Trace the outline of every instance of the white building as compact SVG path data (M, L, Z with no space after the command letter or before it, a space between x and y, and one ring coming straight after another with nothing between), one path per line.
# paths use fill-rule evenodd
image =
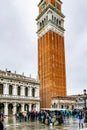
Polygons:
M77 95L76 101L76 105L78 109L85 109L86 108L87 110L87 93L86 95L80 94L82 95Z
M40 101L39 88L40 84L38 80L34 79L33 78L24 76L24 74L20 75L20 74L13 73L10 71L1 71L0 69L0 111L3 111L5 115L13 114L13 116L16 112L29 110L30 111L34 109L37 111L41 110L40 109Z
M83 108L87 109L87 94L80 94L78 95L73 95L65 97L57 96L58 97L53 97L52 100L52 108L58 108L61 109L59 108L70 109L76 109L74 108L79 109L85 109Z
M69 96L65 97L57 96L58 97L53 97L52 100L52 108L64 109L68 109L73 110L75 107L76 109L76 98L73 96Z

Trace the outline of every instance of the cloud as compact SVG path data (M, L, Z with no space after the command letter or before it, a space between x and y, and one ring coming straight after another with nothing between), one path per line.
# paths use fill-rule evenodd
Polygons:
M76 0L78 1L73 0L63 1L63 7L64 5L63 11L66 17L65 20L65 30L66 28L65 37L65 44L66 60L66 64L67 82L67 86L68 94L74 93L78 93L76 94L83 92L84 87L86 90L87 88L87 82L86 84L87 78L87 72L86 74L87 68L86 66L87 62L87 57L86 59L87 51L87 39L86 41L87 33L87 25L86 27L87 19L87 11L86 4L87 6L87 1L83 2L83 1Z
M35 18L37 15L35 16L34 12L34 8L38 8L37 7L34 3L34 0L31 4L31 8L29 8L30 4L31 3L27 0L23 1L24 0L17 0L13 1L9 0L8 1L2 0L4 1L0 1L0 18L1 16L0 25L0 55L2 55L1 59L0 60L1 65L1 69L5 69L6 68L14 70L12 71L16 70L21 73L23 71L25 71L26 74L33 73L34 77L36 72L37 74L37 59L36 61L37 55L36 48L37 43L36 34L36 23Z

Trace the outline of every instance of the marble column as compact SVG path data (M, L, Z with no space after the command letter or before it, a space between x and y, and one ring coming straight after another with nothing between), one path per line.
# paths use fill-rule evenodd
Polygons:
M16 95L17 97L17 86L15 84L13 87L13 95Z
M22 108L21 106L22 113L24 110L24 104L21 104Z
M37 88L35 88L35 97L37 97Z
M59 108L59 101L57 104L57 108Z
M38 86L37 91L37 96L40 97L40 91Z
M31 98L32 94L32 87L29 87L29 95Z
M4 115L8 115L8 103L3 104L5 105Z
M16 108L17 110L16 105L18 104L14 103L13 106L13 114L14 116L17 111Z
M3 84L3 93L5 96L6 92L6 84Z
M36 111L40 111L40 103L37 103L36 106Z
M21 96L25 96L25 87L23 86L21 86Z
M37 97L41 96L39 94L39 88L35 88L35 96Z
M29 104L29 111L31 111L31 105L33 104Z
M4 84L4 89L3 93L4 95L8 95L9 90L9 86L6 82L6 84Z
M30 96L30 86L28 86L28 96Z

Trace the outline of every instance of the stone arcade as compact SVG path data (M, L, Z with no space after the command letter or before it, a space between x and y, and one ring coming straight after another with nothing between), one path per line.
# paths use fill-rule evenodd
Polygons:
M39 89L39 85L40 85L39 81L30 77L27 77L23 75L25 74L20 75L20 74L13 73L10 71L1 71L0 69L0 111L3 111L5 115L8 115L13 114L13 116L16 112L30 110L28 111L34 110L39 111L40 109L40 102Z

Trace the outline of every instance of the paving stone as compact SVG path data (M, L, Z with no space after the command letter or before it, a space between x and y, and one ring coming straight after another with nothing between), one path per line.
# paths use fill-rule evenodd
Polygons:
M10 118L10 119L7 117L4 123L5 123L5 125L7 129L7 130L83 130L87 130L87 128L82 128L84 129L80 128L80 129L78 127L78 119L71 119L73 118L67 119L65 120L63 125L57 126L50 126L43 124L38 121L30 122L32 121L22 122L24 121L20 122L15 120L15 116L14 118Z

